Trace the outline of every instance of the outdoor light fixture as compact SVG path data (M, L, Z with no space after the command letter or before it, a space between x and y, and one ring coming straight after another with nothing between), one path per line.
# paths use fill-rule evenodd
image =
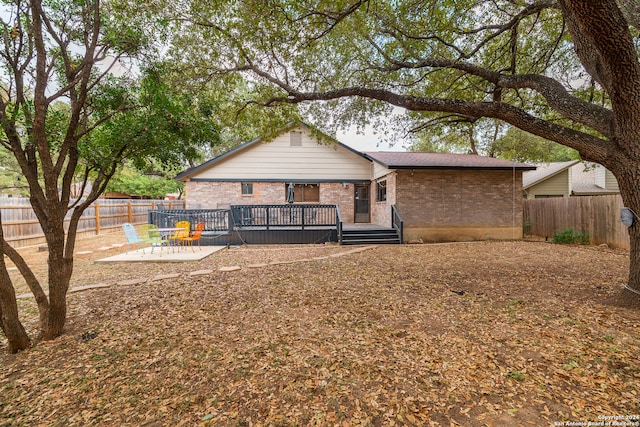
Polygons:
M628 229L633 224L635 215L633 211L629 208L625 207L621 209L620 215L620 219L623 225L625 225Z

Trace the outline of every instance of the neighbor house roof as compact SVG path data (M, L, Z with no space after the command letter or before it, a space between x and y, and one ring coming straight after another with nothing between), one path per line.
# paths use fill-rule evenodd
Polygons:
M557 162L537 164L538 169L534 171L528 171L523 174L523 190L528 190L535 186L564 172L568 172L569 181L567 183L567 194L578 195L590 195L613 194L620 193L617 188L613 188L607 189L597 184L596 173L596 169L603 167L594 163L584 162L577 160L563 162Z
M520 170L534 170L535 166L488 157L466 154L435 153L419 152L365 152L368 157L389 169L480 169L509 170L513 169Z
M594 195L610 193L615 194L619 193L619 189L606 189L596 184L596 168L594 163L579 163L571 167L571 177L572 193L576 195Z
M270 140L263 137L259 137L251 141L242 144L233 149L222 154L210 160L195 167L186 170L178 174L175 179L180 180L184 180L210 167L223 161L228 158L241 152L255 145ZM290 130L294 129L299 126L305 127L314 133L321 136L327 140L367 160L371 161L365 154L350 147L325 134L312 126L306 123L299 121L289 123L286 127L276 132L275 135L281 134Z
M580 160L571 160L573 161L545 163L537 164L537 169L533 171L530 171L523 174L523 189L526 189L550 178L564 171L580 162Z

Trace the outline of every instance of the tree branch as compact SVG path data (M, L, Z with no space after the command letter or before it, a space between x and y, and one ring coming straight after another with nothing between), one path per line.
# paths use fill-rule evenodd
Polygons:
M603 0L596 2L585 0L560 0L564 13L568 17L569 29L578 53L586 69L607 91L611 99L613 110L617 112L616 118L627 117L627 123L617 123L623 135L625 126L636 127L635 123L640 123L640 65L638 61L638 55L627 23L615 0ZM587 55L583 49L591 50L593 54Z
M277 103L299 103L309 101L325 101L348 97L362 97L382 101L412 111L424 111L453 113L476 118L486 117L500 119L530 133L559 143L578 150L584 157L596 162L606 157L606 140L563 126L540 119L519 108L504 103L494 102L474 102L451 99L427 98L408 95L399 95L386 90L355 87L350 87L332 91L311 93L298 92L294 90L288 91L289 97L273 97L262 104L268 106Z
M36 277L22 256L2 238L2 250L14 264L18 269L35 298L39 312L40 325L43 325L46 320L46 315L49 305L47 296Z

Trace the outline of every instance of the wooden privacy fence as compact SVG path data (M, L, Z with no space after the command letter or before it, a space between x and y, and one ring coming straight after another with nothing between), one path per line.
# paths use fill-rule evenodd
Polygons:
M184 201L145 200L123 199L100 199L86 209L80 220L78 228L78 235L88 234L92 235L118 228L125 222L130 222L136 224L147 223L148 210L161 209L184 209ZM36 216L27 198L0 197L0 209L2 217L2 227L5 240L15 248L43 243L44 235Z
M622 198L618 195L604 195L602 196L589 196L533 199L524 200L523 209L524 207L523 218L526 233L551 239L555 234L570 228L577 232L587 233L592 244L606 244L612 247L630 249L628 230L620 221L620 211L623 206Z

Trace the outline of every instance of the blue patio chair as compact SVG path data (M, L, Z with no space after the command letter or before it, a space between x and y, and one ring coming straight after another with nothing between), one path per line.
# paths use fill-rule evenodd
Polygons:
M134 226L130 223L124 223L122 226L124 232L127 240L128 248L126 254L130 249L131 244L136 244L137 249L141 243L144 243L144 240L140 238L136 231ZM143 248L143 254L144 252L144 246Z

